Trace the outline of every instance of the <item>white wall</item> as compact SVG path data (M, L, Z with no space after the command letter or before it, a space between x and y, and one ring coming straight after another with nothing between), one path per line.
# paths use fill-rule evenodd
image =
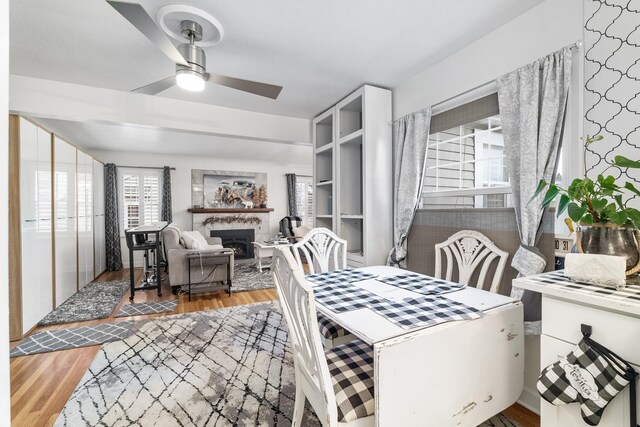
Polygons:
M400 117L427 106L436 104L492 81L498 77L572 43L582 39L582 0L547 0L491 33L393 88L394 118ZM564 137L565 158L579 158L579 138L582 134L582 111L581 94L582 82L581 52L574 56L575 61L572 90ZM525 390L519 402L532 410L539 411L539 400L535 386L539 371L539 336L525 339ZM578 161L568 166L570 175L577 175L580 169Z
M10 389L9 366L9 356L8 275L8 175L8 113L9 37L9 2L2 2L0 8L0 152L0 237L0 286L0 426L10 426Z
M394 112L395 118L434 104L495 79L501 75L516 69L565 46L582 39L582 0L546 0L546 1L431 67L421 72L393 88Z
M277 144L282 151L282 162L263 161L259 159L249 161L213 157L168 155L106 151L94 151L89 153L96 159L106 163L114 163L118 165L145 166L171 166L177 169L171 172L172 188L173 221L179 224L186 230L192 230L192 215L186 210L192 206L191 197L191 169L221 170L230 171L267 173L267 207L275 209L270 214L270 227L272 235L278 231L280 219L287 215L287 201L285 173L294 173L304 175L312 175L312 161L311 147ZM123 261L126 267L128 263L128 252L126 252L126 245L123 240ZM289 159L309 159L290 164Z

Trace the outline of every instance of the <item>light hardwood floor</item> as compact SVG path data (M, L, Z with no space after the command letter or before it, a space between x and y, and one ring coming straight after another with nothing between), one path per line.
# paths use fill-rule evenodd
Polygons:
M87 347L14 358L10 361L11 375L11 405L12 427L30 427L51 426L55 420L97 353L100 346ZM185 295L173 296L168 285L163 283L162 297L158 298L155 291L136 292L136 302L179 299L177 310L172 313L167 313L116 319L112 317L86 322L45 327L39 327L35 331L122 321L130 319L138 320L175 314L214 309L238 305L270 301L276 299L275 289L271 289L233 293L230 297L223 291L208 293L194 294L190 303ZM537 415L516 404L505 411L508 416L520 423L525 427L537 427L541 424ZM119 272L108 272L100 276L96 281L106 281L128 279L130 272L126 269ZM114 313L116 313L121 305L127 303L129 295L127 291ZM139 283L142 277L142 269L136 269L136 278ZM20 343L20 341L12 343L12 347Z

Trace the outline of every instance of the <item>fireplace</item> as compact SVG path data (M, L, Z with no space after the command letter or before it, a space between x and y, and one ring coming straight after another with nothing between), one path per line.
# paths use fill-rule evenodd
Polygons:
M217 237L221 238L223 247L233 249L235 259L250 259L254 258L254 248L252 242L255 241L255 231L252 229L234 229L230 230L210 230L210 237Z

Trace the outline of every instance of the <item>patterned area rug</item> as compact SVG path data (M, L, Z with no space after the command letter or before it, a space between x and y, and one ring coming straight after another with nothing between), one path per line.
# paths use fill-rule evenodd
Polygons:
M109 342L121 340L131 335L133 321L125 321L114 323L105 323L96 325L37 332L30 336L12 350L11 349L10 357L24 356L34 354L103 344Z
M71 323L104 318L109 317L129 288L129 280L122 280L120 281L100 282L91 283L85 286L61 305L55 309L39 322L39 326L45 326L58 324Z
M270 269L264 269L261 273L257 268L254 262L245 262L241 263L237 262L234 267L234 277L232 281L232 292L237 292L273 288L274 286L272 275Z
M132 303L128 303L124 304L114 317L126 317L160 313L173 312L176 308L179 300L169 300L167 301Z
M137 331L126 340L104 344L56 421L55 426L168 426L290 426L295 394L293 362L288 348L286 326L275 302L270 302L167 317L136 323ZM313 413L307 409L303 425L313 427L321 425ZM517 426L517 424L507 424L494 417L495 423L482 426Z

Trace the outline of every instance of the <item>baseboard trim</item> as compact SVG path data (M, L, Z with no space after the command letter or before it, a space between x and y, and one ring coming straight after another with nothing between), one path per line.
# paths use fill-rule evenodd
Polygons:
M537 390L531 390L525 387L522 393L517 401L517 403L529 410L540 416L540 398Z

